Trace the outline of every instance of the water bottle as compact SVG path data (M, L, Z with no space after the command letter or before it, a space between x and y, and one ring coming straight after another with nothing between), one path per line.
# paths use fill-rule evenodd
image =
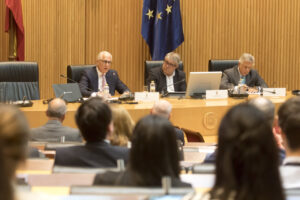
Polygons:
M155 92L155 82L153 81L151 81L150 86L150 92Z
M109 95L109 88L108 84L105 84L105 85L103 89L103 95L106 97L110 96Z

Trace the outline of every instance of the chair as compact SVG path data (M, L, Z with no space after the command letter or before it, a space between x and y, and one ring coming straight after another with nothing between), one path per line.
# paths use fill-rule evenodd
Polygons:
M184 132L187 139L187 142L205 142L205 141L202 135L198 132L190 130L185 128L181 128L182 131Z
M145 73L144 82L145 86L147 84L146 82L149 75L149 71L153 68L159 67L162 66L162 65L164 61L162 60L158 61L145 61ZM180 61L179 66L179 70L183 71L183 63L184 62Z
M38 62L0 62L0 101L4 102L9 101L16 101L24 99L32 100L36 100L40 99L39 84L39 79Z
M209 60L208 67L208 71L222 71L222 72L227 69L231 68L236 65L238 65L239 60Z
M67 76L68 78L67 83L79 83L81 76L82 73L85 69L94 67L97 65L68 65L67 68Z

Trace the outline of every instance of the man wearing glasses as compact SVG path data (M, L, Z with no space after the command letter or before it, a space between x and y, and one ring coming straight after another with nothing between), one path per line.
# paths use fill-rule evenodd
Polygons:
M97 56L96 67L84 70L80 80L79 85L82 95L82 96L86 97L95 96L104 92L105 86L109 85L109 91L110 95L114 95L116 89L121 95L125 92L129 92L128 88L119 78L117 71L110 69L112 62L112 56L109 52L105 51L101 51Z
M165 57L162 67L158 67L154 68L149 71L149 75L147 79L147 83L149 87L151 81L155 81L156 91L162 93L180 91L186 91L186 78L185 72L182 71L178 69L180 60L180 58L179 54L173 52L169 52Z

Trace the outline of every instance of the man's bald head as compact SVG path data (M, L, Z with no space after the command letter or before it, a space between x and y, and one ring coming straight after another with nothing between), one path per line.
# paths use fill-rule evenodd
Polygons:
M152 109L152 114L157 115L164 117L168 119L170 118L170 116L172 109L172 105L167 101L165 100L161 100L156 102L155 103Z
M64 118L64 117L66 113L67 109L66 104L64 100L59 98L56 98L49 102L47 111L46 112L47 116L51 118L65 119Z
M275 112L275 107L273 103L269 99L262 97L258 97L258 98L252 99L248 102L253 105L265 114L265 116L271 125L273 124Z

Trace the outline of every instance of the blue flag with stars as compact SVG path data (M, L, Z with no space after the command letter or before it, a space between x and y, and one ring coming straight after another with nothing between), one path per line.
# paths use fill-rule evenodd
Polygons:
M152 58L152 60L163 60L166 54L176 49L184 40L181 17L180 8L180 4L179 0L144 0L142 18L142 35L149 47Z

